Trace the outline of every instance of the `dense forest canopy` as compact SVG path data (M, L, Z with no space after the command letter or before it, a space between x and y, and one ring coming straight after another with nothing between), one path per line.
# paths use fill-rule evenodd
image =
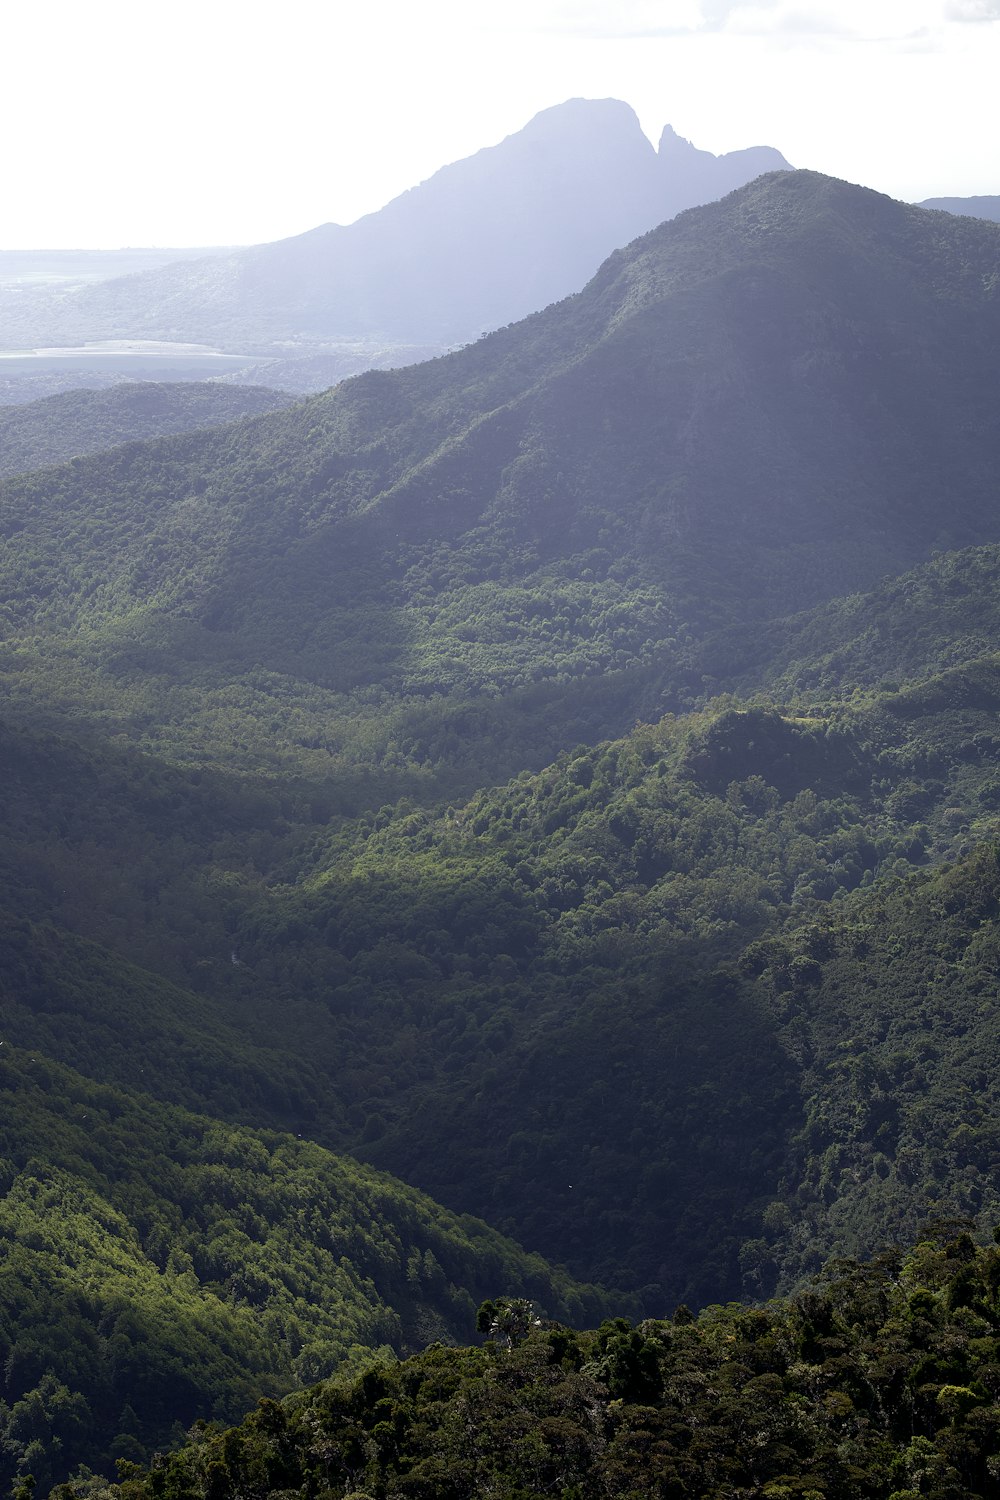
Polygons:
M868 1263L843 1262L793 1299L758 1308L710 1307L696 1321L685 1307L666 1320L611 1319L586 1335L531 1315L530 1304L488 1303L481 1310L481 1325L490 1332L484 1349L433 1349L400 1365L375 1367L356 1382L329 1382L279 1405L265 1402L235 1430L197 1429L180 1451L158 1461L150 1472L125 1465L120 1500L265 1494L404 1496L572 1496L781 1497L972 1500L994 1494L1000 1477L997 1342L1000 1257L995 1247L979 1251L961 1222L941 1225L906 1255L891 1251Z

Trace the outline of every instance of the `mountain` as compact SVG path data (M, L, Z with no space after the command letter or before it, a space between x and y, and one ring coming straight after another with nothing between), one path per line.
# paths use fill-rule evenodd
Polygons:
M812 173L778 173L668 223L609 259L582 293L442 360L358 378L330 393L235 430L168 439L5 485L0 500L8 542L1 562L10 631L5 682L15 709L53 724L81 714L164 754L321 775L349 807L358 778L384 795L471 787L542 765L568 744L615 734L699 695L698 646L732 627L746 639L771 619L871 584L942 549L995 540L993 395L1000 375L1000 308L991 288L998 230L972 219L942 218Z
M0 300L4 343L15 347L121 337L189 341L288 356L288 345L332 344L451 345L518 318L576 290L612 250L682 209L720 195L763 171L788 166L778 152L763 148L716 158L665 132L659 155L644 135L631 108L619 102L576 99L544 111L502 143L452 165L349 227L327 224L290 239L96 284L56 298L21 288ZM397 364L423 357L399 347Z
M739 1254L778 1188L805 1107L799 1071L769 998L733 966L750 940L793 926L801 903L840 900L883 876L962 852L952 826L991 830L992 617L962 599L990 593L999 311L991 288L998 230L971 220L938 217L812 173L778 173L668 223L612 257L579 295L447 358L398 372L370 373L323 396L232 429L169 438L11 481L4 488L7 712L26 724L117 737L189 768L168 773L181 848L162 922L141 823L119 816L151 903L114 924L106 903L121 899L91 851L116 838L114 813L83 829L63 813L62 855L47 864L62 921L152 966L188 965L174 977L243 1010L255 1039L280 1015L308 1067L339 1068L355 1117L314 1094L309 1131L366 1154L459 1208L476 1210L583 1275L649 1288L648 1297L734 1295L744 1286ZM231 777L234 806L266 777L294 777L297 832L252 839L253 817L235 812L233 864L203 843L188 778L214 763ZM885 702L840 717L836 702L872 685L848 644L880 605L830 601L948 546L984 543L895 585L876 669ZM743 691L837 687L834 699L717 711L589 749L726 684L726 670ZM959 613L983 659L940 681L940 656L911 624L929 589L928 615L953 639ZM34 886L16 875L19 848L43 860L48 794L36 793L37 829L13 840L9 901L25 901ZM213 967L234 943L246 972ZM897 693L904 670L926 683L915 697ZM611 1057L629 1091L607 1088Z
M202 259L210 255L225 253L228 247L186 247L164 248L133 247L118 249L49 249L41 248L13 250L0 249L0 286L29 285L40 282L66 287L85 282L108 279L151 269L184 259Z
M665 197L663 218L669 218L686 209L721 198L758 177L776 171L791 169L779 152L769 147L755 147L734 151L718 156L697 148L668 125L663 128L658 147L657 163Z
M725 1485L807 1494L820 1472L880 1498L919 1491L932 1456L942 1493L974 1493L989 1401L994 1262L959 1232L849 1274L842 1300L815 1289L785 1312L717 1309L659 1326L672 1308L798 1293L827 1260L919 1236L922 1219L998 1217L995 982L1000 962L1000 639L995 407L1000 384L995 225L924 211L812 173L774 173L664 224L610 257L580 293L442 359L350 380L327 394L223 428L155 438L6 480L0 488L5 724L0 737L0 979L10 1096L0 1139L19 1254L0 1314L5 1391L0 1441L18 1483L117 1455L140 1462L169 1422L161 1384L185 1423L370 1357L372 1344L457 1338L477 1296L502 1299L484 1312L534 1413L527 1453L491 1353L450 1351L262 1410L237 1434L208 1434L154 1471L158 1494L246 1491L245 1454L261 1490L301 1488L297 1413L313 1434L307 1483L339 1492L442 1491L457 1453L416 1399L426 1377L467 1440L476 1401L505 1414L506 1453L555 1486L549 1452L599 1455L572 1483L643 1490L623 1451L665 1454L683 1493L672 1392L686 1392L710 1453L776 1410L822 1446L791 1449L784 1425L765 1466L712 1470ZM336 1211L332 1152L406 1180L452 1249L386 1222L371 1249L367 1188ZM579 1336L527 1323L520 1297L658 1320ZM361 1244L347 1305L329 1300L331 1217ZM453 1248L471 1213L527 1247L480 1261ZM726 1418L717 1402L719 1363L750 1404Z
M270 389L252 386L234 388L201 382L189 383L126 383L105 391L75 390L30 403L0 408L0 478L142 439L218 425L289 405L291 397Z
M919 206L927 209L942 210L954 214L970 216L995 222L1000 221L1000 196L981 195L968 197L946 197L923 200Z
M811 1199L815 1156L802 1132L821 1085L802 1059L836 1049L858 1020L827 1030L829 1008L809 1001L841 931L848 955L860 930L890 929L879 882L960 859L974 887L990 877L974 846L997 835L996 659L951 681L934 678L847 707L717 706L591 749L580 745L544 771L437 812L406 804L349 822L326 818L305 786L267 789L216 773L175 771L121 749L83 752L43 737L7 734L0 897L17 923L5 937L5 1010L13 1037L113 1087L141 1085L158 1099L309 1134L327 1145L360 1153L463 1211L474 1211L584 1276L641 1289L648 1309L764 1289L802 1263L802 1243L761 1250L761 1215L799 1192L810 1206L809 1261L863 1240L875 1221L846 1178L834 1214ZM991 1056L992 1016L979 1012L976 983L996 956L987 898L968 903L981 964L963 969L949 1004L962 1045ZM931 1193L963 1211L993 1202L990 1182L940 1169ZM878 1232L899 1212L893 1141L879 1140L889 1199ZM952 1109L959 1056L941 1039L942 1115ZM903 1031L928 1002L910 978L898 1003ZM897 901L902 943L915 951L912 889ZM908 1228L929 1207L926 1182L910 1196ZM822 1148L856 1149L839 1123ZM87 954L81 936L117 950L117 960ZM941 898L928 891L926 948ZM844 1080L833 1073L831 1120Z

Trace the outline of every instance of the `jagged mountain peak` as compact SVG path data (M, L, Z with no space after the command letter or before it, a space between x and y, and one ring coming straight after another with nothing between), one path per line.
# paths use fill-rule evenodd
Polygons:
M697 147L668 124L664 128L659 141L657 160L669 202L670 217L683 210L710 201L705 189L711 187L711 198L718 198L765 173L791 170L790 165L780 152L770 147L756 146L717 155Z
M516 320L579 289L611 252L686 207L718 197L764 169L787 164L777 151L762 159L741 152L718 158L685 143L682 152L657 154L632 108L621 100L573 98L539 112L521 130L441 170L350 226L327 224L285 240L85 288L77 294L23 296L0 305L7 344L48 345L122 337L197 342L231 350L314 352L319 347L339 351L362 340L376 352L399 350L398 363L408 363L404 346L447 347Z

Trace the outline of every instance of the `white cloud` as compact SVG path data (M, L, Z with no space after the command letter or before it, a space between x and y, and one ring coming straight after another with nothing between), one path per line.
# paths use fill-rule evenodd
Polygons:
M707 28L721 30L740 35L822 37L853 35L855 29L842 14L837 16L823 7L780 4L773 0L740 0L736 3L729 3L725 0L706 0L702 7Z
M606 0L552 0L539 4L537 0L513 0L504 9L499 19L501 25L508 26L512 23L531 29L572 37L608 40L684 36L703 29L702 7L697 0L620 0L615 4L608 4Z
M990 20L1000 15L1000 0L944 0L946 11L942 12L942 0L806 0L615 0L511 0L492 24L581 40L636 40L719 34L807 43L820 39L906 41L940 27L944 15L956 20Z
M703 29L737 35L789 40L830 39L894 42L908 40L940 23L940 0L839 0L838 4L790 0L702 0ZM954 0L958 4L998 6L1000 0Z
M1000 20L1000 0L949 0L945 7L944 15L947 20L968 23L979 23Z

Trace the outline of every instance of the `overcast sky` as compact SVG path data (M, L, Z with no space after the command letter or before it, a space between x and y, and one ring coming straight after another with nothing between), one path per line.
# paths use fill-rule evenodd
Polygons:
M1000 68L1000 0L553 0L224 0L37 0L5 9L0 114L4 152L0 247L237 244L280 238L328 221L348 223L454 160L515 132L537 111L571 97L615 97L631 103L654 142L665 122L701 147L717 153L759 143L779 147L790 161L910 199L946 194L1000 194L1000 142L995 101Z

